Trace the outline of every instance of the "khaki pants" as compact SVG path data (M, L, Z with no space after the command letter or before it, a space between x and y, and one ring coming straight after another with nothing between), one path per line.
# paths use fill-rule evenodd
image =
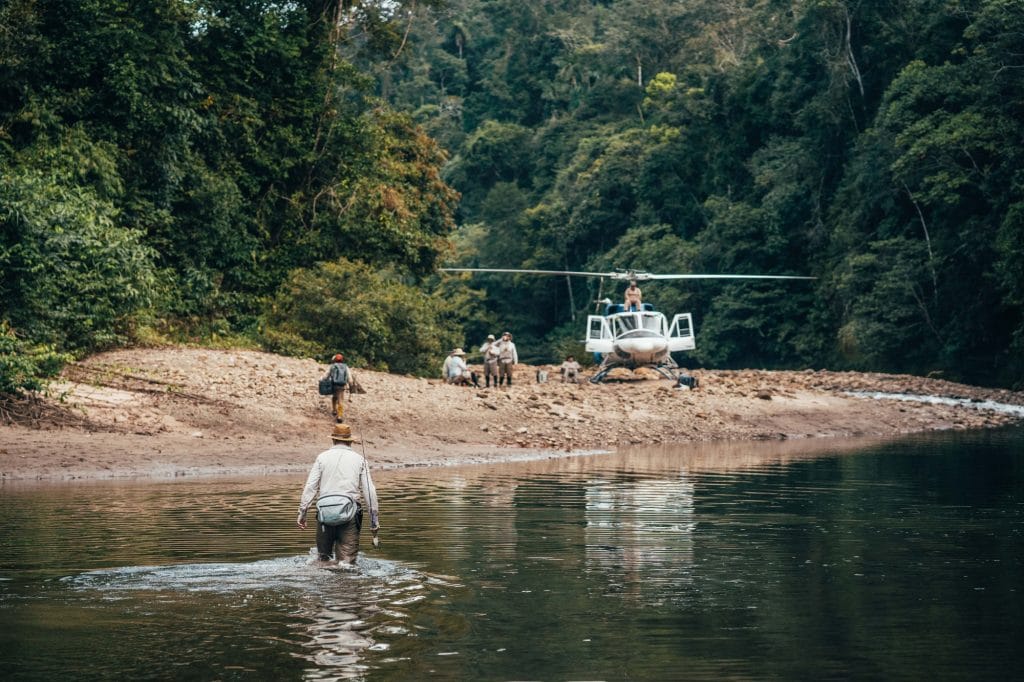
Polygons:
M363 513L361 507L353 519L348 523L336 526L327 526L318 522L317 526L316 539L317 548L320 560L325 561L330 560L332 553L339 562L355 563L359 550L359 540Z
M492 378L497 386L499 372L498 371L498 360L485 360L484 365L484 372L486 384L489 386Z
M499 384L507 379L508 385L511 385L513 374L513 362L499 362Z
M342 422L344 412L343 399L345 384L336 385L333 387L332 402L332 409L335 413L337 420Z

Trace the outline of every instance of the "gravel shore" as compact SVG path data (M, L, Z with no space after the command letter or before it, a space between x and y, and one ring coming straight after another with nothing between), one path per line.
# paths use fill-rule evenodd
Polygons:
M973 387L937 379L898 375L828 371L692 370L700 385L696 390L679 389L654 373L627 374L605 384L561 384L554 368L519 366L513 387L482 389L448 386L440 381L353 369L363 390L346 403L346 416L376 468L502 461L578 451L611 450L624 446L682 442L880 436L923 431L993 427L1019 421L1020 415L987 408L987 401L1024 407L1024 393ZM0 426L0 481L158 477L235 473L254 474L305 470L329 441L332 419L329 399L316 394L316 381L326 368L316 362L251 351L174 348L119 350L94 356L66 368L63 379L40 404L19 406L15 423ZM961 398L962 404L942 404L868 397L875 393ZM554 381L535 383L536 369L547 369Z

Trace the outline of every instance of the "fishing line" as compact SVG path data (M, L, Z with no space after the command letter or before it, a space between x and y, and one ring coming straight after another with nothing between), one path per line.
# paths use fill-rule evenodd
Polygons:
M359 440L364 460L363 466L368 468L368 460L366 456L365 439L365 433L364 437ZM377 530L372 530L372 539L371 541L374 548L379 548L380 542ZM372 518L372 511L371 509L371 520Z

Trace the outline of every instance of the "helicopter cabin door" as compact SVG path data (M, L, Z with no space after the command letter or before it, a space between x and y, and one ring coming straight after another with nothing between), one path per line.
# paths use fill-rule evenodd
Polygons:
M608 322L608 318L600 315L588 315L587 334L585 348L586 352L599 353L609 353L613 352L613 336Z
M673 352L678 351L693 350L695 347L695 338L693 332L692 318L690 313L684 313L675 315L669 328L668 341L668 349Z

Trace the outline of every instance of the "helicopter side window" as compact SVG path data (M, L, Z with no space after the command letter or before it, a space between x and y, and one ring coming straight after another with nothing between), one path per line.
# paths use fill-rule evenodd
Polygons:
M590 326L588 336L589 339L601 339L603 336L603 327L602 320L599 318L592 317L590 321Z
M679 320L678 332L678 336L683 337L689 337L694 335L691 328L691 321L689 317L684 317Z

